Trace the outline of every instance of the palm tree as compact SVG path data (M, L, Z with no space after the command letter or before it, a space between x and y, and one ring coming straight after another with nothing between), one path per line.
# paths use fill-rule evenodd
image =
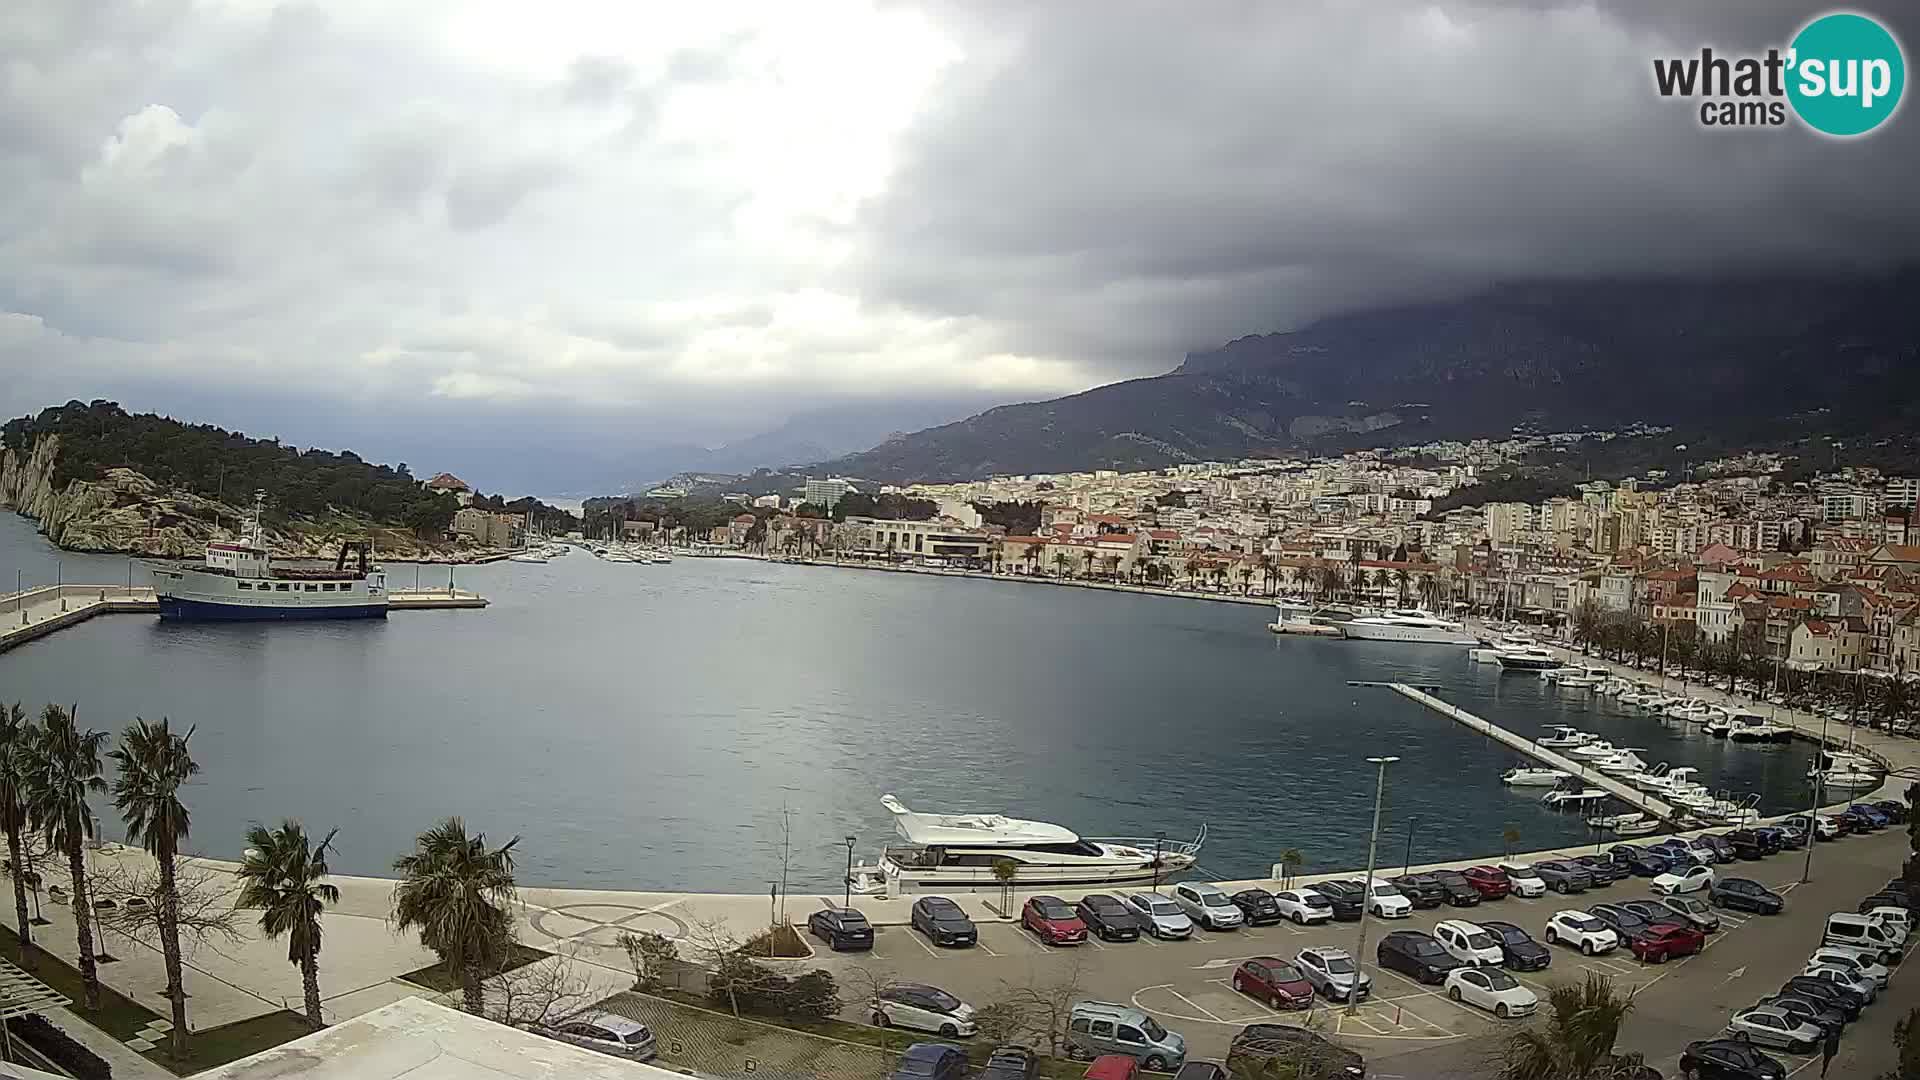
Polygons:
M1400 567L1392 571L1392 578L1398 589L1398 603L1402 608L1406 605L1411 576L1405 567Z
M25 863L22 830L27 826L19 780L23 754L37 735L20 704L16 703L10 706L0 706L0 826L6 833L16 904L18 936L22 966L30 970L35 966L26 893L28 876L31 872Z
M236 905L261 910L260 926L269 939L289 936L288 959L302 971L307 1021L316 1031L323 1026L317 963L323 933L319 916L326 906L339 902L339 889L324 879L330 874L326 858L337 830L330 831L317 846L312 844L299 821L288 820L272 831L256 823L247 832L248 851L238 875L242 884Z
M512 918L506 906L515 896L513 848L521 840L517 835L502 847L488 850L484 834L468 835L461 818L451 817L418 836L414 852L396 859L392 867L404 877L394 890L394 917L400 930L418 929L423 944L439 956L450 974L461 980L465 1009L476 1015L483 1014L482 976L505 966L513 940Z
M179 899L175 861L179 844L190 832L190 813L178 798L179 789L200 770L187 751L193 728L183 735L172 733L167 718L152 724L139 717L122 734L121 744L110 753L119 771L113 785L114 804L126 825L128 840L140 844L157 859L159 871L158 921L172 1017L171 1052L175 1059L185 1058L187 1025L179 933Z
M1065 576L1067 568L1072 559L1063 551L1055 554L1052 560L1056 569L1055 577L1061 577Z
M1616 993L1609 977L1591 972L1582 984L1560 984L1549 991L1546 1025L1531 1027L1508 1036L1496 1057L1498 1080L1625 1080L1638 1074L1645 1062L1638 1053L1616 1054L1612 1051L1622 1024L1634 1008L1633 995Z
M72 888L72 904L86 1009L98 1012L100 997L83 842L93 835L93 819L87 804L88 795L108 790L101 776L101 749L107 738L105 732L79 729L71 711L50 703L45 709L36 737L23 754L24 769L19 780L28 816L41 830L50 844L67 855Z

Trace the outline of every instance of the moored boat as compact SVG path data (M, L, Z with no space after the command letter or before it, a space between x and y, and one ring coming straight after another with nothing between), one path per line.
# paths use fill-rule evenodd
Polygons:
M1400 609L1377 615L1361 616L1338 624L1341 631L1349 639L1408 643L1478 646L1479 639L1467 631L1462 624L1420 610Z
M1570 774L1562 770L1536 767L1518 767L1507 770L1501 777L1502 782L1510 786L1557 786L1563 781L1569 778Z
M385 572L370 564L371 546L367 541L343 541L333 566L286 567L274 565L261 521L263 496L258 495L242 539L236 542L208 542L202 566L149 563L162 621L251 621L384 618L389 610ZM349 565L349 557L357 555L357 564Z

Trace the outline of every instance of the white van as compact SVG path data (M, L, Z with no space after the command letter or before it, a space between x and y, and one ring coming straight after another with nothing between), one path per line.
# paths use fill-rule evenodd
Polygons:
M1909 910L1901 907L1887 905L1873 908L1865 913L1868 918L1873 919L1894 930L1896 939L1903 945L1911 933L1912 928Z
M1822 939L1822 945L1838 945L1869 949L1877 953L1889 966L1901 957L1901 943L1897 930L1867 916L1849 912L1832 913L1827 920Z

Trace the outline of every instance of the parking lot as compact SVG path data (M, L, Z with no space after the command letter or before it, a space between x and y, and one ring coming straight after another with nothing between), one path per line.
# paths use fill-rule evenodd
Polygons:
M1302 927L1287 924L1222 932L1196 932L1191 941L1090 942L1075 948L1048 947L1014 924L981 923L979 945L970 949L937 949L906 926L880 927L873 952L822 958L841 973L851 999L860 980L873 975L934 984L980 1006L1004 995L1009 986L1056 984L1071 978L1082 998L1134 1003L1186 1037L1192 1056L1222 1058L1233 1035L1249 1022L1307 1024L1352 1046L1380 1064L1379 1075L1446 1076L1449 1062L1460 1062L1463 1076L1516 1021L1500 1020L1374 964L1374 947L1382 935L1396 929L1431 930L1442 918L1495 919L1514 923L1539 939L1548 916L1560 909L1650 896L1645 879L1629 878L1578 897L1508 898L1469 908L1426 909L1400 920L1371 919L1363 962L1374 983L1374 995L1349 1016L1343 1006L1316 1002L1314 1009L1278 1012L1232 990L1230 980L1238 961L1261 954L1289 958L1308 946L1330 946L1358 954L1358 922ZM1716 868L1721 875L1751 877L1788 896L1787 912L1768 918L1721 911L1722 926L1701 954L1660 965L1643 965L1623 948L1596 958L1555 946L1550 969L1514 975L1544 998L1549 987L1597 971L1641 996L1621 1046L1641 1050L1670 1074L1685 1042L1714 1035L1730 1016L1796 973L1819 938L1821 922L1829 911L1848 909L1897 871L1907 846L1903 828L1819 846L1812 884L1798 884L1805 853L1790 852ZM1888 1017L1916 995L1898 979L1871 1013ZM1807 1060L1778 1054L1792 1069Z

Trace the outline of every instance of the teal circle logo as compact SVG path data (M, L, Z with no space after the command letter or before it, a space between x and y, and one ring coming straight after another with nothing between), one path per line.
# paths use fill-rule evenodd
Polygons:
M1787 95L1798 117L1814 129L1832 136L1848 137L1868 133L1888 119L1898 107L1904 87L1904 56L1896 39L1874 19L1851 13L1833 13L1809 22L1792 41Z

